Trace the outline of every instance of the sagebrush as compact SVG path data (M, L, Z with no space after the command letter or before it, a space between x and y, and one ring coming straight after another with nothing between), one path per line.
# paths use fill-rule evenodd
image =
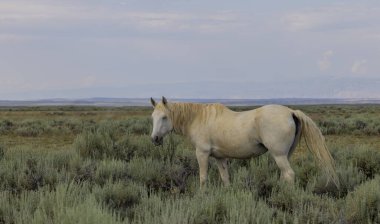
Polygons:
M360 109L361 113L372 115L365 118L351 113L359 111L357 107L341 106L301 107L317 119L328 140L328 145L337 164L337 171L342 186L339 190L332 184L326 185L325 177L321 174L312 157L306 152L303 144L296 150L291 160L296 174L296 182L294 186L287 186L279 181L279 171L272 158L266 155L248 160L230 160L231 186L227 188L223 187L213 160L210 161L209 183L205 192L199 191L198 180L198 165L192 148L187 140L174 134L167 137L163 147L155 147L150 141L149 133L151 128L148 109L138 109L139 116L123 119L128 115L121 115L119 110L114 109L103 118L96 117L106 109L100 109L84 112L78 109L83 115L68 116L72 109L58 110L48 109L49 117L45 119L28 116L21 120L5 117L0 122L0 133L4 142L0 146L0 223L380 223L380 151L376 142L370 142L376 134L378 113L369 105L367 110ZM52 144L41 144L51 138L59 140L58 136L71 139L70 143L62 142L63 147L57 148ZM26 138L25 142L14 143L13 139ZM352 136L355 142L345 141L347 135ZM136 109L123 109L127 113L136 113ZM332 111L336 118L332 115L327 116L325 111ZM32 144L30 139L35 139L39 144ZM31 111L40 111L34 107ZM90 116L90 120L83 118Z

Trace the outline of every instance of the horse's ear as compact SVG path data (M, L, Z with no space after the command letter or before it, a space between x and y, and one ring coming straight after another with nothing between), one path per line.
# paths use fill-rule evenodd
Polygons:
M151 96L150 100L153 107L157 106L156 105L156 102L155 101Z
M162 99L162 103L166 106L167 104L167 100L163 95Z

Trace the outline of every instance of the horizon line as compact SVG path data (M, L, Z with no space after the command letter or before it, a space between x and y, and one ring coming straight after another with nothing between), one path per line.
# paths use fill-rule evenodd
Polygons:
M168 98L169 100L176 101L200 103L221 103L227 106L259 106L271 104L290 105L363 105L365 104L380 105L380 98L290 98L246 99L223 99L201 98ZM92 98L70 99L61 98L32 100L0 100L0 107L8 108L11 107L24 107L47 106L83 106L106 107L141 106L143 107L150 106L150 102L149 98L117 98L96 97Z
M168 99L177 100L380 100L380 97L279 97L257 98L217 98L209 97L211 98L199 97L170 97L164 96ZM152 98L150 97L101 97L95 96L97 97L84 97L72 98L68 97L48 98L24 99L0 99L3 103L4 101L13 102L20 102L20 101L24 102L47 101L56 101L63 100L67 101L86 100L95 100L99 99L100 100L104 99L105 100L109 99L130 100L144 100ZM152 97L155 99L159 99L162 97Z

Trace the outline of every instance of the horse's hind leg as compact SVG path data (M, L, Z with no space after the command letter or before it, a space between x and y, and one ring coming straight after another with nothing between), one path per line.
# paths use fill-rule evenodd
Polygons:
M280 169L281 171L281 180L283 180L289 183L293 184L294 182L295 173L294 172L290 165L289 160L288 162L288 157L287 155L283 155L279 156L273 155L273 159L274 158L276 163Z
M291 152L294 148L296 144L295 139L298 141L296 131L296 126L292 120L289 120L289 122L283 122L286 124L280 125L276 130L273 126L267 133L266 138L263 139L263 143L266 147L275 160L276 164L280 168L281 172L281 179L289 183L294 183L294 179L295 175L293 170L290 165L288 158L290 157Z
M288 141L277 142L270 144L265 144L267 147L270 154L271 154L280 170L281 170L281 180L283 180L289 183L294 183L294 179L295 175L293 170L290 165L288 158L289 158L289 151L291 147L293 141L290 141L290 139L286 140Z

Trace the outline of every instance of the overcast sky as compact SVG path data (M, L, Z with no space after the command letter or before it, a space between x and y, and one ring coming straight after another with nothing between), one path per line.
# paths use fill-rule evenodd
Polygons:
M380 97L380 2L349 0L340 1L322 0L316 1L174 0L0 0L0 99L80 98L89 97L145 97L166 95L170 98L254 98L307 97L339 98L352 97L367 98Z

